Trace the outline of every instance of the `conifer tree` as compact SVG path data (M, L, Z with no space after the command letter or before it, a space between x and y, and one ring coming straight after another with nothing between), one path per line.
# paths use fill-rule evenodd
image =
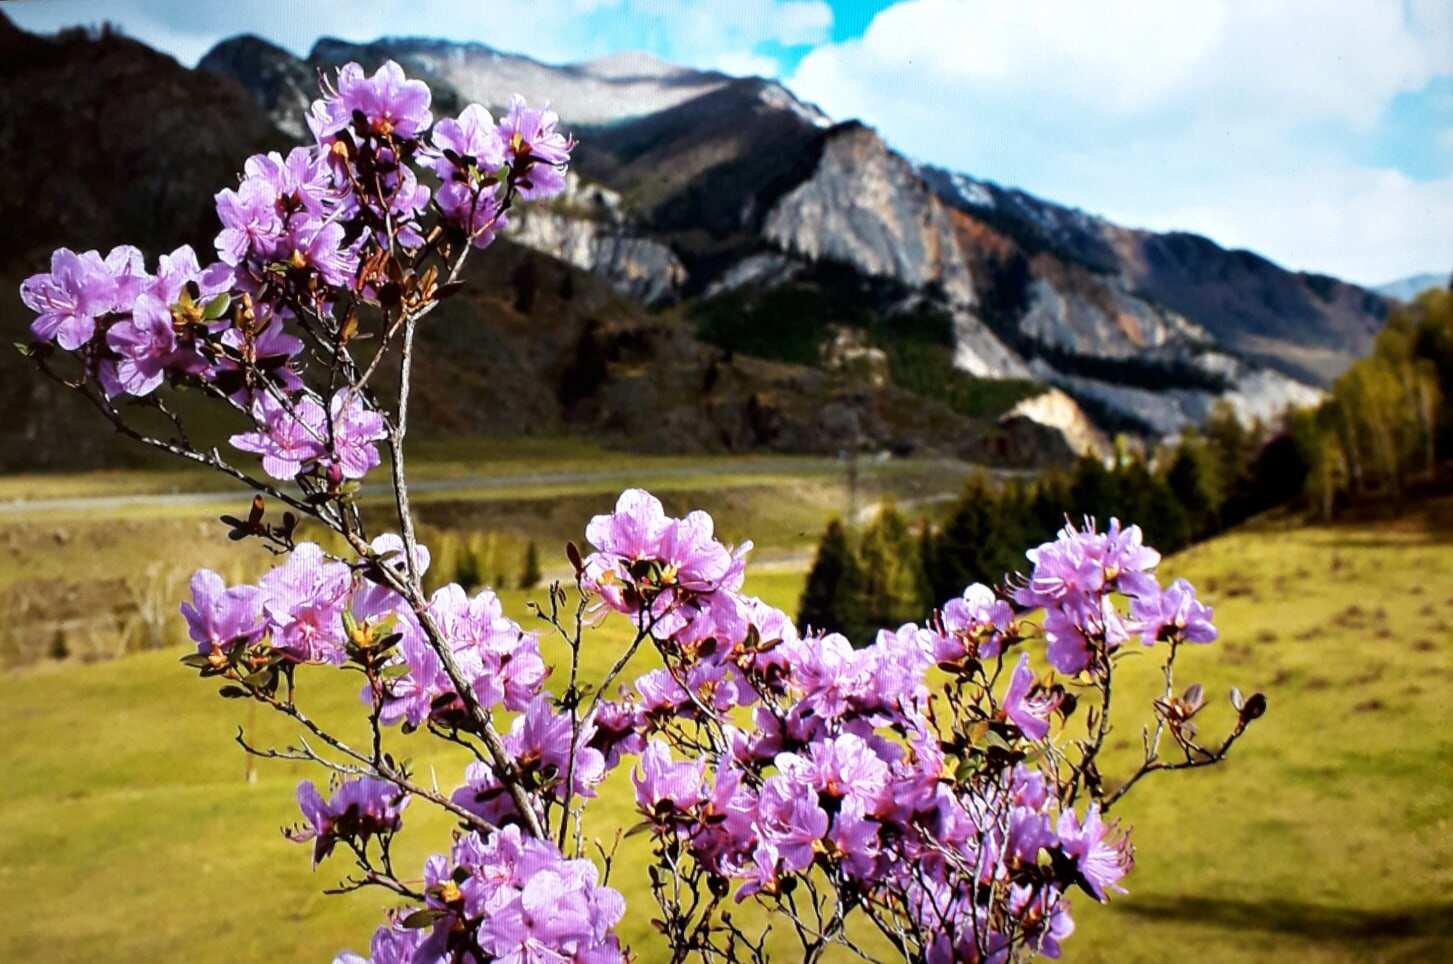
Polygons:
M799 603L798 626L805 631L809 627L820 630L844 631L842 615L847 607L845 591L855 579L856 563L846 529L840 520L834 519L828 523L821 539Z
M527 545L522 570L519 581L519 588L524 589L532 588L538 585L542 578L542 574L537 545L532 539Z
M884 506L864 532L859 546L854 578L846 582L847 591L839 594L850 606L846 614L858 618L845 621L844 633L857 645L868 645L876 629L884 627L892 628L911 621L921 621L929 605L924 601L918 547L906 520L891 502Z

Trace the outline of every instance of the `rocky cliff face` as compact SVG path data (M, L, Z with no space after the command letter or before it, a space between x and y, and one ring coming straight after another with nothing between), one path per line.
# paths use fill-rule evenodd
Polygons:
M1113 448L1103 432L1087 417L1082 409L1069 395L1058 389L1051 388L1016 404L1000 421L1001 426L1021 419L1058 431L1075 454L1107 458L1113 453Z
M549 206L527 207L514 217L505 234L515 242L602 277L618 291L651 307L676 301L687 279L687 270L669 246L639 234L629 222L618 193L596 185L584 185L573 172L568 175L566 191Z
M1030 261L1031 299L1026 335L1062 350L1083 351L1082 345L1098 343L1111 352L1127 354L1147 345L1212 344L1311 385L1325 385L1365 351L1387 314L1388 302L1382 296L1326 276L1288 271L1251 252L1227 250L1200 236L1177 232L1162 234L1125 228L1089 214L953 172L926 167L924 177L948 203L1012 241ZM1120 317L1120 334L1082 314L1078 323L1050 291L1064 292L1071 287L1099 313ZM1049 307L1051 318L1036 309Z
M762 235L787 251L815 261L825 258L847 263L865 274L892 278L914 289L934 286L951 305L973 308L976 299L974 283L944 207L907 161L888 150L876 133L858 124L847 124L829 131L821 147L818 161L810 176L780 198L766 216Z

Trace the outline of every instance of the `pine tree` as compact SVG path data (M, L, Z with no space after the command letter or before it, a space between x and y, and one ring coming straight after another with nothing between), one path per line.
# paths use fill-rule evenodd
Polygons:
M1219 530L1221 495L1215 457L1197 436L1186 436L1182 441L1171 460L1166 479L1177 500L1184 509L1192 540L1203 538Z
M981 475L975 475L968 480L935 542L933 565L929 574L933 599L941 602L960 594L966 585L986 579L987 564L983 551L992 529L992 519L998 508L995 494Z
M1120 485L1117 475L1111 472L1099 458L1089 455L1080 458L1076 463L1070 485L1069 496L1069 509L1071 517L1078 523L1082 516L1092 516L1102 523L1111 516L1122 514Z
M893 504L889 503L882 508L863 534L859 547L855 578L846 582L849 590L840 594L860 616L856 623L846 622L844 633L858 645L869 644L880 628L894 629L906 622L922 619L927 607L923 595L918 546L906 521Z
M539 584L542 578L542 574L537 546L532 539L527 544L522 570L519 581L519 589L532 589Z
M846 530L840 520L834 519L828 523L821 539L799 603L798 626L805 631L809 628L841 632L844 627L841 616L846 600L840 598L848 584L854 581L856 564Z
M463 541L458 550L454 576L454 581L459 583L466 590L474 590L483 584L486 558L481 551L481 540L476 536Z

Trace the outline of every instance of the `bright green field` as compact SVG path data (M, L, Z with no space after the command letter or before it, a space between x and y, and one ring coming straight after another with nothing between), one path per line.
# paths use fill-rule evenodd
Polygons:
M1290 529L1267 524L1224 537L1172 560L1168 568L1195 581L1216 605L1224 642L1183 654L1181 685L1200 680L1217 701L1204 726L1215 733L1230 719L1223 695L1232 684L1269 693L1270 711L1219 770L1150 776L1120 808L1134 828L1140 856L1126 896L1105 909L1077 900L1079 931L1066 948L1068 961L1453 960L1453 656L1453 533L1422 520L1336 529ZM284 764L261 764L255 784L244 781L244 756L230 741L240 722L260 741L284 742L286 728L216 696L176 663L177 652L157 652L87 666L69 662L15 672L0 711L5 792L0 802L1 961L327 960L342 946L362 950L386 900L369 893L329 899L318 892L336 881L330 866L310 872L307 848L285 842L277 829L295 818L291 792L299 772ZM622 933L647 962L659 958L646 922L653 907L626 859L611 882L626 892L630 908ZM440 845L449 826L416 803L401 842L404 867ZM463 764L417 736L396 742L422 775L450 787ZM350 719L354 694L320 674L299 693L324 719ZM1144 658L1129 662L1116 701L1121 710L1148 701L1157 667ZM759 576L750 588L792 609L801 574ZM631 821L619 778L595 806L598 827ZM605 633L586 655L587 671L597 673L613 657L620 635ZM1112 739L1128 755L1138 746L1138 716L1124 715ZM506 607L524 622L523 593L508 593Z

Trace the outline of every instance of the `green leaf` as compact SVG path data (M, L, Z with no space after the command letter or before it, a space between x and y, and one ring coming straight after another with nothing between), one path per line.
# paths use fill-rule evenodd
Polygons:
M637 835L650 829L654 826L650 820L643 820L630 828L622 835L627 838Z
M211 662L210 658L206 655L198 653L194 653L181 658L180 661L183 665L194 668L206 668L210 666Z
M224 292L211 299L204 307L202 316L204 320L213 321L220 319L230 306L230 296Z
M415 911L407 916L400 922L401 926L407 929L421 929L432 926L435 922L445 915L446 911L425 908Z
M225 699L237 699L246 698L250 695L248 691L242 687L233 685L223 686L219 691L219 695Z

